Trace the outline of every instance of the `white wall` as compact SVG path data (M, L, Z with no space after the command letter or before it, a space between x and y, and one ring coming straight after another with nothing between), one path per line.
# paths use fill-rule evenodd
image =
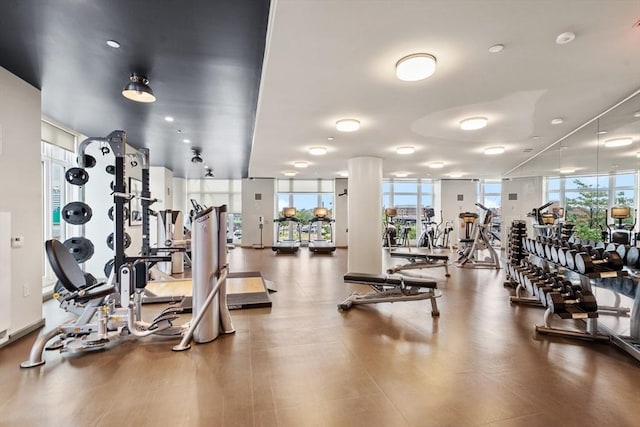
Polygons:
M263 245L269 249L273 244L274 228L273 222L274 218L276 197L275 190L276 180L271 178L257 178L253 179L242 179L242 247L249 247L260 242L259 216L263 216L264 222L262 237ZM256 200L256 194L260 194L261 200Z
M533 236L533 230L531 222L526 215L534 209L542 205L543 185L543 177L528 177L526 178L514 178L510 180L504 180L502 183L502 229L502 241L506 243L506 233L513 220L525 220L527 223L527 236ZM509 200L509 194L514 194L517 200Z
M348 226L348 195L337 196L348 190L348 180L345 178L337 178L334 182L334 211L333 216L335 220L334 227L334 241L337 247L347 247L348 236L347 232Z
M10 296L11 314L9 334L15 335L42 322L43 226L41 159L41 92L1 67L0 68L0 181L0 211L11 213L11 236L23 236L23 248L11 248L11 281L0 283L0 296Z
M477 201L477 191L478 183L470 180L442 180L440 183L440 209L445 220L453 220L455 226L452 239L458 239L463 238L464 230L458 215L463 212L471 212L478 213L482 220L483 214L475 204ZM458 198L461 195L463 199L461 202Z

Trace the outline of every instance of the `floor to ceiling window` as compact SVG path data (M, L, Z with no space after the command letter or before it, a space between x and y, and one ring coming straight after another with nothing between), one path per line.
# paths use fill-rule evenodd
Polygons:
M313 180L305 180L283 179L277 181L277 196L276 217L280 217L284 208L289 207L296 207L296 216L300 221L301 236L293 235L296 231L294 227L283 231L289 235L279 237L291 240L297 240L298 238L304 243L308 242L310 234L314 225L309 222L314 216L313 210L318 207L323 207L328 209L329 216L333 218L333 207L334 181L321 179Z
M80 187L69 184L65 178L66 171L75 166L75 152L76 136L72 133L43 120L41 132L42 137L41 146L41 155L43 222L43 240L56 239L63 242L68 238L82 235L82 226L73 226L66 223L63 219L61 213L64 206L71 201L80 200ZM56 279L45 257L43 257L43 292L48 291Z
M383 201L382 199L383 210L382 214L383 230L384 232L384 223L387 219L384 212L386 208L395 207L397 215L393 220L397 229L398 244L414 244L417 238L422 231L423 225L423 209L429 207L433 207L434 200L433 185L432 180L424 180L388 179L383 181Z
M187 201L193 200L204 207L227 205L227 238L232 240L234 243L239 244L242 238L241 211L242 213L241 180L237 179L233 180L219 179L191 179L187 181ZM187 206L191 206L190 202Z

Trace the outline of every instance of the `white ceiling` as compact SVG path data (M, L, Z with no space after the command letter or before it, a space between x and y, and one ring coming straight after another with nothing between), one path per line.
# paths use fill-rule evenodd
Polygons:
M293 161L309 161L309 168L299 169L296 178L332 178L346 169L349 157L374 156L383 158L384 177L391 177L393 172L405 171L415 178L445 178L461 172L464 178L497 178L640 88L640 27L633 27L640 18L640 0L469 0L375 1L353 0L278 0L273 2L248 176L284 178L282 171L294 170ZM423 51L437 57L437 72L430 78L416 83L396 80L394 65L402 56ZM459 121L471 116L486 116L490 123L484 130L460 131ZM336 132L335 121L342 118L358 118L362 129L352 133ZM577 38L569 44L557 45L556 36L565 31L575 32ZM507 152L500 156L483 156L483 149L490 146L504 146ZM307 154L311 146L326 146L330 152L321 158ZM396 155L395 148L406 145L416 146L416 153L409 156ZM498 54L488 53L488 48L500 42L506 48ZM429 162L445 162L443 169L429 169ZM549 121L557 116L565 119L562 125L551 125Z

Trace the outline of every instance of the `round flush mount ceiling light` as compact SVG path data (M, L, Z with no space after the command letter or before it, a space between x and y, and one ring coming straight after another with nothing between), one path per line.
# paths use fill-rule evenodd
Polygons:
M490 147L485 149L484 152L485 155L498 155L503 154L505 150L504 147L500 146L495 146L497 147Z
M442 162L434 162L432 163L428 164L429 168L435 169L439 169L444 167L444 163Z
M556 39L556 43L560 45L566 44L572 42L575 38L576 37L575 33L571 32L564 32L560 34L559 34Z
M418 53L402 57L396 64L396 76L399 80L406 81L417 81L425 79L433 75L436 69L436 58L432 55L425 53Z
M171 123L172 122L174 122L174 118L170 116L165 116L164 120Z
M284 170L283 175L290 177L296 176L297 174L297 172L293 171L285 171Z
M560 169L559 173L560 172L562 174L570 174L575 172L576 170L572 168L563 168L565 169Z
M632 144L632 139L627 137L623 137L625 138L616 138L607 140L604 142L604 146L608 148L613 148L618 147L627 146Z
M297 161L293 164L295 168L306 168L308 167L308 163L304 161Z
M504 45L502 44L496 44L488 48L488 51L493 54L501 52L504 48Z
M308 150L311 155L318 156L325 155L327 152L327 148L323 147L312 147Z
M471 117L460 121L460 128L463 130L476 130L481 129L487 126L488 120L486 117Z
M181 141L185 144L187 144L191 143L191 140L190 139L184 139Z
M340 177L344 177L345 178L349 176L348 171L340 171L336 174L340 176Z
M451 173L450 172L449 177L454 178L460 178L464 175L461 173Z
M399 147L396 149L396 153L400 155L409 155L414 153L415 152L415 148L412 146L401 146L403 147Z
M116 49L120 48L120 43L115 40L107 40L106 43L109 47Z
M398 178L403 178L408 177L409 173L407 172L394 172L393 175Z
M336 122L336 128L338 131L345 132L351 132L358 131L360 127L360 121L355 119L341 119Z
M565 123L563 118L554 118L549 122L553 125L557 125Z

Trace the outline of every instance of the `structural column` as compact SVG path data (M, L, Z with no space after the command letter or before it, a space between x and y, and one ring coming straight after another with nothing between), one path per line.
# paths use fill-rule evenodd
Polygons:
M359 273L381 274L382 268L381 221L382 199L382 159L375 157L355 157L348 160L348 171L349 175L348 186L348 272Z

